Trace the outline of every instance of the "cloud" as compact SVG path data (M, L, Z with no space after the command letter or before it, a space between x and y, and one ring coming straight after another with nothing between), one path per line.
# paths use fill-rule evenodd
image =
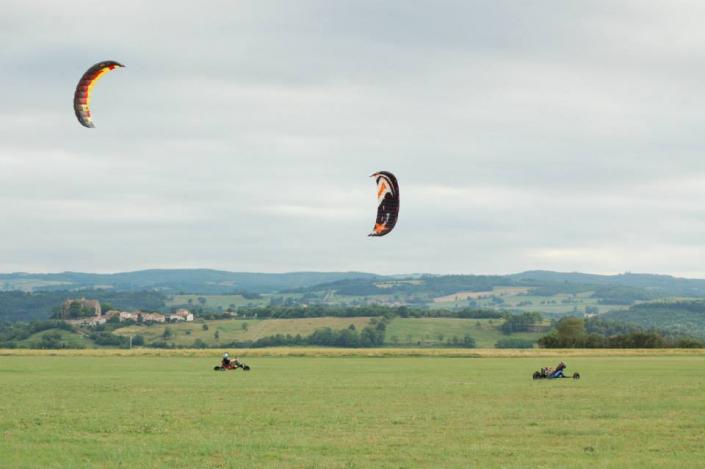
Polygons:
M92 1L6 1L0 21L0 86L3 103L0 115L0 269L117 271L153 267L212 267L244 271L365 270L383 273L413 272L500 273L538 268L611 272L631 270L702 276L705 192L705 137L700 127L705 117L705 68L699 58L705 46L705 34L699 24L705 7L693 1L659 5L633 1L591 1L586 3L445 1L439 2L308 1L300 2L213 1L209 3L121 1L96 8ZM401 181L401 214L396 230L386 238L367 239L375 214L374 186L368 175L377 170L392 170ZM128 65L106 76L96 88L92 104L97 128L89 131L76 124L70 102L77 78L89 65L109 57Z

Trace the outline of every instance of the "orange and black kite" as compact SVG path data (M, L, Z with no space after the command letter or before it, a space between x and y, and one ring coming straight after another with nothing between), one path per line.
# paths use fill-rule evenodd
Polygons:
M399 186L396 178L392 173L385 171L373 173L371 177L376 177L378 206L376 222L372 232L368 236L383 236L392 231L397 221L400 203L399 194Z
M115 61L108 60L96 64L89 68L84 74L77 85L74 97L74 108L78 121L84 126L90 128L94 128L90 110L90 102L92 90L98 80L105 74L117 68L125 66Z

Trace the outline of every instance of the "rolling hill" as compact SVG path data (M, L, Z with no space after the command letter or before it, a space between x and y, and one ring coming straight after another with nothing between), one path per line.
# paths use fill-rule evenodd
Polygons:
M484 308L516 312L539 311L548 319L566 315L607 314L606 318L645 326L676 331L701 330L701 316L689 306L674 306L673 298L694 302L705 299L705 280L677 278L665 275L637 274L602 275L543 271L530 271L508 275L381 275L357 272L248 273L201 269L163 269L110 274L100 274L69 272L49 274L12 273L0 275L0 321L23 321L47 319L54 308L66 299L83 296L98 299L117 308L167 311L179 307L187 307L198 314L219 313L247 308L260 308L319 305L354 307L376 304L438 310L460 310L464 308ZM396 336L401 343L409 334L401 330Z
M273 292L311 286L322 283L346 279L373 279L381 277L374 274L355 272L304 272L282 273L259 273L231 272L207 269L155 269L124 273L102 274L69 272L57 273L18 273L0 274L0 291L16 290L31 291L46 290L105 289L126 291L157 290L169 293L185 292L189 293L216 294L240 291L258 293Z
M659 301L634 305L625 310L609 312L603 316L605 319L638 325L644 328L654 328L678 334L705 337L705 300L681 300L679 301Z

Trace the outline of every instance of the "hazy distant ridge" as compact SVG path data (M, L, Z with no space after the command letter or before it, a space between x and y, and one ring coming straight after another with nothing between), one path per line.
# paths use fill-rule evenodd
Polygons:
M121 290L134 290L155 289L170 292L210 293L214 294L235 291L245 291L258 293L277 291L295 288L304 288L318 284L346 279L375 279L380 277L374 274L355 272L313 272L265 273L232 272L208 269L152 269L142 271L108 274L78 273L74 272L52 273L18 273L0 274L0 290L38 290L92 288L100 287Z
M240 291L263 293L293 290L325 289L348 283L358 288L377 289L376 284L381 280L424 279L424 289L434 290L438 295L462 290L487 289L494 285L527 285L532 286L565 284L574 285L619 286L643 289L662 294L692 296L705 296L705 279L688 279L656 274L632 274L604 275L580 273L567 273L537 270L507 275L443 275L403 274L387 276L361 272L306 272L272 273L235 272L207 269L152 269L139 271L109 274L71 272L55 273L16 273L0 274L0 290L58 290L92 288L106 288L125 291L144 290L159 290L168 293L182 292L212 294ZM402 287L408 291L418 287L410 284Z

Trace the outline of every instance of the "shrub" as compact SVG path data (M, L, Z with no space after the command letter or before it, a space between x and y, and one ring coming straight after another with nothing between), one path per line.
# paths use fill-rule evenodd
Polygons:
M500 329L503 333L508 335L515 332L524 332L529 330L529 328L538 322L540 322L542 318L540 313L530 312L517 315L509 315L500 327Z
M679 348L705 348L705 343L702 341L690 338L683 338L678 340L674 343L674 347Z
M94 341L98 345L106 346L110 346L127 347L129 344L129 337L126 337L113 334L109 332L95 332L90 334L89 338Z
M465 335L463 338L462 343L460 344L462 347L469 348L475 348L476 344L475 340L469 335Z

